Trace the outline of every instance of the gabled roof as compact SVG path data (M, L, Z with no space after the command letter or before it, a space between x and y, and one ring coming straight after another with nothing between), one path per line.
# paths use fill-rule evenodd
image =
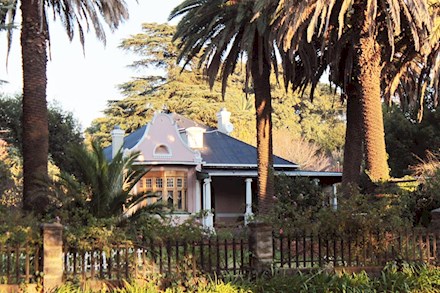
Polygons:
M144 134L146 129L147 129L147 125L145 125L128 135L124 137L124 143L123 148L126 149L130 149L132 148L137 144ZM111 145L103 149L105 157L109 162L112 158L112 145Z
M170 113L171 117L175 121L180 132L184 132L184 130L190 127L200 127L206 130L204 134L204 147L198 150L201 154L203 162L203 167L210 168L256 168L257 164L257 151L255 147L221 132L214 128L211 128L203 124L198 123L176 113ZM143 136L148 126L144 126L124 138L124 144L123 148L131 149L136 145ZM274 155L274 167L278 169L297 169L299 165ZM110 146L104 149L106 158L111 159L112 147Z

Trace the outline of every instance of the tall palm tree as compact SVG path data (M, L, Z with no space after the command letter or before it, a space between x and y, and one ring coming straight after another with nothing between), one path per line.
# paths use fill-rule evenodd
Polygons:
M384 62L394 57L396 40L405 39L414 51L425 52L424 42L427 38L431 28L431 24L425 0L380 0L376 1L358 0L334 0L328 1L322 0L302 1L283 1L273 0L274 4L279 6L274 20L277 33L277 40L286 50L294 52L297 48L295 44L298 37L297 31L300 27L297 22L307 19L307 40L312 41L316 35L323 46L319 57L330 64L330 77L338 82L346 94L350 97L350 90L355 90L360 100L365 150L366 170L373 181L389 178L389 173L385 148L381 100L381 76ZM352 102L358 98L354 96ZM347 133L347 143L349 138Z
M274 182L272 144L272 131L270 77L273 63L276 70L275 46L270 38L269 13L255 14L254 9L255 1L240 0L236 1L228 0L186 0L172 11L170 19L183 15L177 27L175 38L180 40L179 46L180 52L178 62L184 62L184 66L188 66L194 57L200 57L199 66L205 65L210 86L212 87L219 73L221 77L223 95L225 94L228 78L234 71L241 58L245 61L246 79L246 84L251 76L255 98L257 129L258 183L259 214L266 214L270 208L274 193Z
M74 37L75 30L78 31L80 42L84 47L84 32L89 30L90 25L94 28L97 38L105 42L104 22L114 31L123 20L128 19L128 12L124 0L98 1L81 0L77 1L65 0L22 0L20 5L22 14L21 35L23 82L23 145L24 175L23 208L42 214L49 203L45 186L37 183L47 178L48 145L48 117L46 101L47 69L47 47L49 40L49 24L46 15L51 14L60 20L63 25L70 40ZM15 0L9 15L9 20L14 19L18 0Z

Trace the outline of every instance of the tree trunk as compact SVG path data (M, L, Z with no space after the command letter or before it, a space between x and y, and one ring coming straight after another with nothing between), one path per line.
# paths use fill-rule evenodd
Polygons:
M360 182L361 166L363 155L362 112L360 97L358 88L351 84L347 86L347 126L346 131L344 153L343 170L342 183L344 190L351 185L354 187L359 186Z
M47 33L47 28L44 22L44 18L41 14L42 0L23 0L21 5L22 17L21 39L22 55L23 83L23 115L22 119L23 137L23 206L25 210L34 211L39 214L43 213L48 204L47 188L46 181L48 174L48 118L46 98L46 87L47 81L46 77L47 55L46 47Z
M254 51L252 58L251 74L253 79L255 96L256 119L257 141L258 175L258 214L263 215L268 213L272 206L275 193L274 188L273 150L272 139L272 122L271 115L272 111L270 85L270 74L271 68L270 64L263 55L263 45L258 36L255 36Z
M385 141L381 97L381 73L382 69L381 62L381 50L380 46L376 40L374 34L370 32L371 23L364 21L362 26L359 45L358 65L359 67L359 81L361 88L361 98L363 118L364 144L365 149L366 171L367 174L373 182L389 179L389 170L385 145ZM362 11L364 20L366 19L365 15L366 9Z

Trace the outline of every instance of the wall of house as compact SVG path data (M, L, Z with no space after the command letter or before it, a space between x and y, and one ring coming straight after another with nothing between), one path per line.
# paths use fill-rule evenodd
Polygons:
M230 224L237 223L243 220L243 215L245 211L245 203L246 187L245 178L237 177L212 177L212 191L215 214L215 221L216 225L223 224L221 223Z
M196 186L197 183L196 178L196 166L155 166L143 177L149 177L153 174L158 174L162 173L167 174L167 172L185 172L187 175L186 179L187 179L186 195L185 208L186 206L185 212L191 213L195 212ZM136 191L143 191L140 181L136 186ZM141 204L142 206L148 203L146 202ZM177 212L182 213L182 210ZM166 184L166 182L163 183Z

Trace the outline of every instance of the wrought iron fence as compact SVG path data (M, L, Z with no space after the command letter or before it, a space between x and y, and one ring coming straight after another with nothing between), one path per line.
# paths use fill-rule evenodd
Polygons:
M84 279L91 278L109 279L107 280L129 278L135 276L156 273L163 274L196 272L215 273L219 276L226 274L240 274L250 269L250 255L248 242L244 239L222 239L215 237L193 241L181 241L177 240L161 241L151 241L140 244L133 244L129 243L112 245L104 249L100 248L85 250L65 246L64 261L64 271L67 279L80 277Z
M414 262L421 262L433 264L437 264L438 260L437 244L439 239L439 235L421 230L412 230L414 231L373 233L358 237L326 235L322 235L310 233L301 233L294 235L287 235L274 233L273 240L273 255L274 263L277 267L300 268L304 268L321 267L326 265L339 266L381 266L392 260Z

